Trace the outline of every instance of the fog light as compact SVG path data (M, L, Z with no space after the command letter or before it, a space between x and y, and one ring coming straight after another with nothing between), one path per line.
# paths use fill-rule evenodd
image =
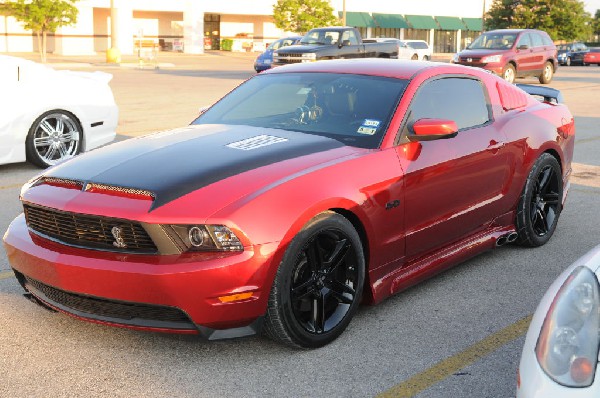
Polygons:
M574 359L571 365L570 373L573 380L578 383L584 383L590 380L592 376L593 370L593 366L590 360L584 357L579 357Z

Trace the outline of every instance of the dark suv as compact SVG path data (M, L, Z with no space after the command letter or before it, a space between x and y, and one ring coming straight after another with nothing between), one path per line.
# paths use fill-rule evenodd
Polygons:
M453 62L464 65L478 67L488 70L502 77L507 81L513 83L516 77L534 76L539 78L540 83L547 84L551 81L554 73L558 66L556 47L546 32L538 30L526 29L502 29L483 33L464 50L454 56Z

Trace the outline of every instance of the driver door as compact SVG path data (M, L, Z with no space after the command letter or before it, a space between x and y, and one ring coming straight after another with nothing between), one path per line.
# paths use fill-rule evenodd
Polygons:
M494 127L487 92L483 83L474 78L436 77L423 83L415 95L409 108L397 151L405 176L405 210L406 256L408 261L423 256L484 229L501 213L506 205L503 201L508 175L508 158L504 150L505 136ZM459 130L454 138L418 141L411 134L411 125L418 120L427 118L451 120L455 121ZM448 98L450 92L453 98Z

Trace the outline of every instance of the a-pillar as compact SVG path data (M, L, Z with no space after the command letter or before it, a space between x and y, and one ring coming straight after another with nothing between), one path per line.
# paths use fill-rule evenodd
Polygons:
M202 3L198 1L193 1L187 0L185 4L183 20L184 26L184 53L199 54L204 53L204 12L201 6Z
M88 55L95 54L94 47L94 26L93 7L79 4L78 9L77 24L73 26L66 26L58 29L55 36L54 53L62 55Z

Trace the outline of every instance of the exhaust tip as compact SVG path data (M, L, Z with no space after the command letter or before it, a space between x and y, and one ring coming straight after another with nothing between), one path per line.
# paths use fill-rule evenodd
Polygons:
M513 232L509 234L506 239L508 243L511 243L516 241L518 237L518 234L515 232Z
M505 245L507 243L507 239L506 236L501 236L501 237L497 239L496 244L497 248L498 247Z

